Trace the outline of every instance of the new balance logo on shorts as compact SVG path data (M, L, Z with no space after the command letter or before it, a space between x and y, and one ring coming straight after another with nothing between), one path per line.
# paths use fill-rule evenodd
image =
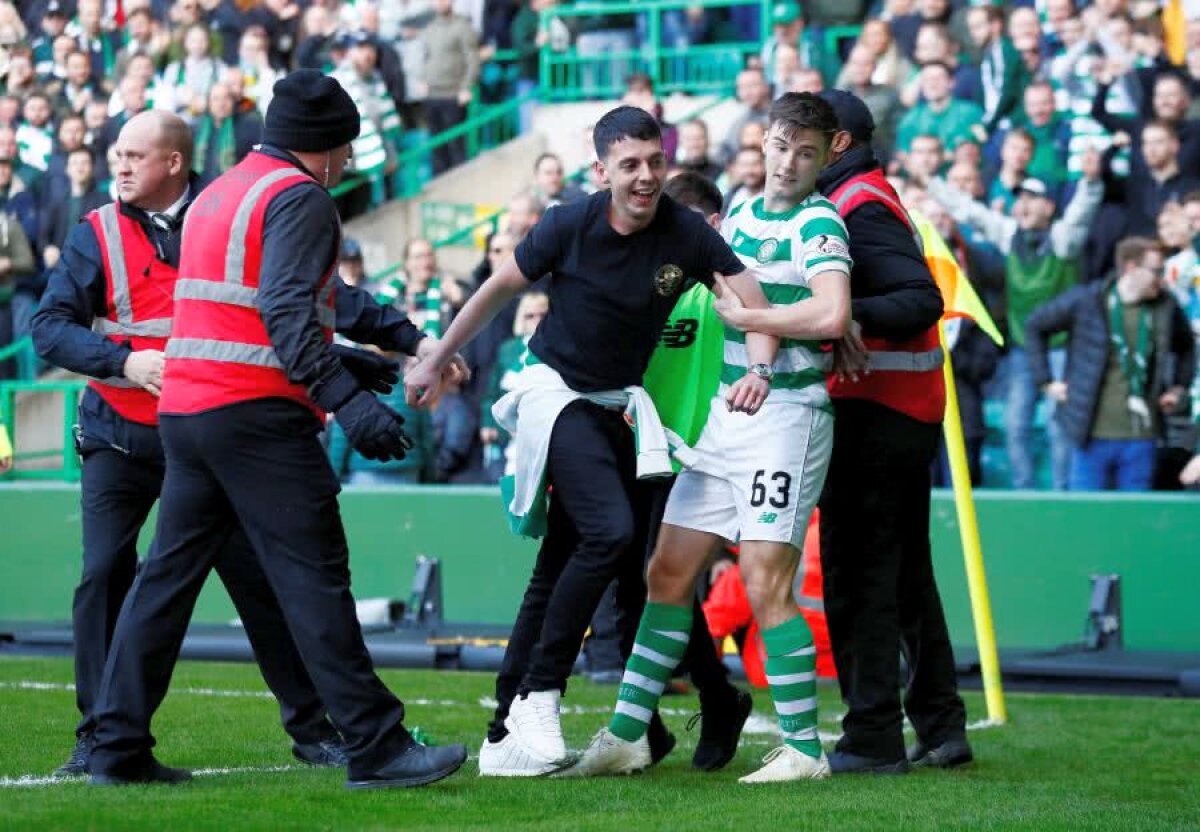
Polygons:
M776 513L766 512L759 516L757 522L761 524L768 524L775 523L779 516Z

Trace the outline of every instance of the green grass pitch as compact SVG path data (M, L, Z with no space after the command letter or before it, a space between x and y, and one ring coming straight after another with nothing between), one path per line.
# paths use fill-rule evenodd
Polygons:
M723 772L701 775L688 767L695 738L683 731L687 714L697 707L693 696L673 696L664 701L668 724L681 742L664 764L639 777L581 781L479 779L474 761L489 711L480 701L491 694L492 678L486 674L384 670L383 679L410 704L408 721L441 742L463 741L473 758L454 778L428 788L357 793L344 790L342 772L302 768L292 759L274 707L253 665L182 663L155 726L160 757L166 764L213 770L185 786L96 789L82 782L46 783L45 778L69 751L74 713L69 660L0 658L0 828L13 830L88 829L140 830L441 829L657 832L661 830L738 830L744 832L823 830L1132 829L1163 830L1200 829L1200 701L1012 694L1009 725L971 731L978 762L968 770L918 772L905 777L840 777L826 782L750 787L735 783L777 742L766 730L771 712L766 691L755 692L757 732L745 736L738 757ZM581 747L604 720L616 690L577 680L571 684L564 721L569 743ZM841 708L834 687L821 688L821 729L832 737ZM968 708L974 721L984 715L981 696L968 694Z

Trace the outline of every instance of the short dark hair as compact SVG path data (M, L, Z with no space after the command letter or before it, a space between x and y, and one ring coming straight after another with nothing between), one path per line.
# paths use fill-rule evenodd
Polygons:
M68 160L69 158L78 154L85 154L94 165L95 163L95 155L91 149L86 146L80 146L68 152L67 156Z
M594 146L598 159L604 160L614 144L626 139L647 141L662 140L661 128L655 118L641 108L624 105L609 111L596 123L593 133Z
M1170 122L1160 119L1151 119L1143 124L1141 131L1143 133L1147 130L1153 128L1161 129L1169 134L1173 138L1179 140L1179 132L1177 127Z
M1186 204L1194 202L1200 202L1200 190L1193 190L1186 193L1183 198L1181 204L1187 205Z
M1019 138L1031 145L1035 147L1037 143L1035 138L1028 130L1023 127L1012 127L1004 137L1004 141L1011 137Z
M548 159L552 159L558 162L562 167L562 160L558 155L552 152L542 152L535 160L533 167L535 172L539 169L542 163Z
M829 103L816 94L808 92L790 92L782 95L773 102L769 112L769 127L778 126L780 131L786 136L801 130L814 130L824 134L827 144L840 127L835 110Z
M721 192L710 179L694 171L684 171L668 180L663 189L663 193L685 207L700 209L706 217L721 211L723 200Z
M1162 252L1164 248L1158 240L1147 237L1135 237L1124 238L1115 247L1115 260L1119 273L1129 264L1140 264L1146 254L1153 251Z
M953 79L954 71L947 62L939 61L930 61L921 66L922 71L929 68L939 68L946 72Z

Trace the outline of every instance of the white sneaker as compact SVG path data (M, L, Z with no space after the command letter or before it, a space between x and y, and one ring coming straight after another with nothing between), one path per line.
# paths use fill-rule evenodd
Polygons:
M547 763L566 763L570 761L561 730L559 711L561 692L557 690L529 692L524 698L518 697L514 699L504 723L511 735L515 735L517 742L526 752Z
M509 733L499 742L491 742L486 737L480 749L479 760L479 775L487 777L535 777L547 775L560 770L568 763L553 763L545 761L529 753L521 744L513 734Z
M756 771L739 779L739 782L748 784L823 779L830 777L831 772L827 758L823 751L819 759L805 754L786 744L770 751L763 758L764 766Z
M613 734L606 728L602 728L593 738L588 747L575 765L560 772L559 777L575 777L625 775L638 773L651 766L651 754L648 740L646 736L632 742L626 741Z

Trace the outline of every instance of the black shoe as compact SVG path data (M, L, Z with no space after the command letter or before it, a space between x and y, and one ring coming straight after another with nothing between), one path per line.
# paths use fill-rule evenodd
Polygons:
M53 773L53 777L65 777L80 776L88 774L88 762L94 741L93 735L89 732L77 736L76 742L68 760Z
M949 769L970 763L974 759L972 750L965 736L946 740L931 747L927 746L919 741L908 749L907 755L908 759L913 766L919 768L925 767Z
M292 747L293 756L300 761L316 767L335 768L347 767L348 757L345 744L341 739L328 739L312 743L305 743L295 742Z
M422 786L440 780L456 772L467 759L467 749L461 744L446 746L426 746L413 742L398 755L376 769L359 774L349 773L346 787L350 789L367 789Z
M193 777L188 770L164 766L151 756L148 762L137 766L133 766L112 772L92 773L89 783L94 786L112 786L150 784L175 785L190 781Z
M666 727L659 716L656 710L648 728L647 735L651 757L651 766L656 765L673 751L677 743L676 737Z
M836 750L828 754L828 759L831 770L834 774L904 774L910 772L910 765L908 760L902 757L898 760L864 756L844 751Z
M753 708L752 697L746 692L737 690L733 699L724 703L707 707L702 703L700 713L695 715L687 724L690 731L698 718L701 723L701 733L692 760L692 767L705 771L715 771L727 765L735 756L742 729Z

